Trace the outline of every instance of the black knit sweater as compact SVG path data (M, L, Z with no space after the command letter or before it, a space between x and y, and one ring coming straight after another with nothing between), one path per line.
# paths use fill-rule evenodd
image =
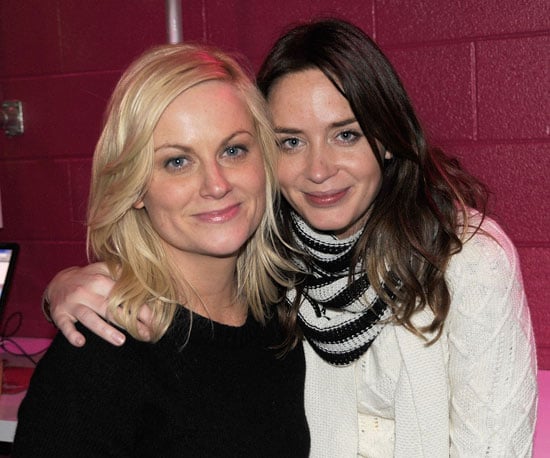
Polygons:
M83 348L74 348L59 334L36 369L28 393L21 406L14 446L15 457L172 457L307 457L309 449L309 433L305 417L303 396L305 369L303 350L301 345L280 360L269 347L280 342L278 326L273 319L265 329L250 317L242 328L225 326L194 315L191 333L187 345L188 313L182 311L164 337L156 344L140 342L128 336L123 347L114 347L79 326L88 341Z

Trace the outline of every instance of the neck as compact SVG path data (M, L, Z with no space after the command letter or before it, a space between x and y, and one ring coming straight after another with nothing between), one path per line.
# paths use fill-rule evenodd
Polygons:
M180 286L186 301L185 306L196 313L217 322L237 327L245 323L248 312L248 308L237 295L236 272L236 257L221 258L205 257L194 258L193 263L185 262L180 259L176 265L182 281Z

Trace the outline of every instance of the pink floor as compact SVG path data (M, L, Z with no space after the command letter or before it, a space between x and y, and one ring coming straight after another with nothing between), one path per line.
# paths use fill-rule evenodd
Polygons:
M550 457L550 373L549 369L544 371L539 371L538 377L539 391L539 397L537 423L536 427L533 458L545 458Z

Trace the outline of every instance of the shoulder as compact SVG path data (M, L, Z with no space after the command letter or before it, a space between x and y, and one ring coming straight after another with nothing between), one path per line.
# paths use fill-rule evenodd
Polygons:
M111 406L125 404L128 408L133 404L129 397L139 400L142 383L136 383L138 378L143 379L139 354L135 348L135 342L128 338L122 347L113 346L79 326L79 331L83 332L86 338L86 344L82 347L73 347L60 332L36 367L26 396L19 410L19 420L26 425L33 424L40 419L50 422L62 422L62 413L74 419L76 414L70 412L75 408L91 412L98 411L97 415L105 417L105 412L111 412ZM82 412L78 415L88 415Z
M530 319L523 284L518 254L512 242L499 225L490 218L485 218L479 229L466 237L461 251L451 257L446 274L446 278L452 298L448 323L455 329L461 322L466 326L472 326L472 322L466 323L464 317L495 324L505 320L517 323L527 328Z
M50 347L35 369L28 391L18 411L18 423L14 447L18 456L78 456L81 450L96 450L96 455L127 456L121 451L135 440L135 425L140 421L139 411L154 385L148 384L146 376L140 372L135 343L129 338L121 348L113 346L79 326L86 338L86 344L79 348L72 346L61 333L56 336Z
M482 282L506 281L513 277L519 275L519 258L515 246L500 226L492 219L485 217L480 227L475 231L470 229L463 237L463 245L461 251L451 257L447 270L447 279L452 283L459 278L467 278ZM480 217L478 214L472 214L472 223L477 226Z
M38 365L35 372L35 383L46 383L58 380L63 380L63 385L67 386L70 381L77 384L92 384L100 380L104 382L130 372L133 367L138 363L140 342L135 341L131 336L127 335L125 344L120 347L113 346L82 326L76 325L86 338L86 344L82 347L73 347L60 332L55 338L50 347Z

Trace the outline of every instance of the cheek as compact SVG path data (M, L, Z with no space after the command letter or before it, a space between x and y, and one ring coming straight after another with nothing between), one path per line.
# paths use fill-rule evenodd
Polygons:
M151 218L155 215L160 215L172 212L178 209L184 208L189 202L189 193L185 187L174 185L168 182L157 183L152 182L150 187L143 199L144 205Z
M263 162L258 160L258 161L251 163L247 168L240 171L238 173L234 178L234 182L236 185L245 186L248 192L256 194L261 196L265 196L266 188L266 182L267 180Z
M251 227L251 232L257 228L261 221L266 211L266 181L264 177L258 177L256 180L256 184L248 189L248 193L251 197L249 207L249 215Z
M286 197L291 188L292 184L296 182L296 179L299 174L295 172L299 169L292 166L292 161L288 160L287 161L283 155L278 165L277 172L277 176L279 184L282 194Z
M233 183L237 186L235 187L248 195L248 196L252 196L252 200L254 203L258 213L263 213L265 208L267 179L264 170L263 163L259 162L258 164L254 164L245 171L240 171L237 175L233 177Z
M350 157L348 161L342 164L350 175L354 177L355 180L370 188L374 188L378 189L380 187L382 178L382 172L378 163L370 148L366 151L358 151L355 155Z
M371 179L374 184L374 186L377 192L380 188L382 183L382 173L377 164L376 166L371 172Z

